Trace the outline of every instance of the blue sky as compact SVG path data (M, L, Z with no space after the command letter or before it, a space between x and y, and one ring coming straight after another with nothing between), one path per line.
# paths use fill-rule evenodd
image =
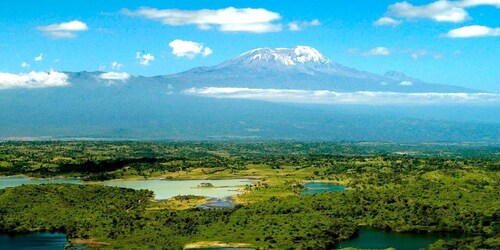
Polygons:
M248 50L259 47L293 47L297 45L307 45L315 48L334 61L358 69L378 73L394 70L430 82L451 84L489 91L500 92L500 0L421 1L411 0L406 2L396 1L339 0L249 1L202 0L192 1L146 1L88 0L58 1L54 0L24 1L0 0L0 72L16 74L54 69L58 71L111 71L150 76L179 72L193 67L214 65ZM175 14L182 14L182 18L164 19ZM250 17L252 24L244 23Z

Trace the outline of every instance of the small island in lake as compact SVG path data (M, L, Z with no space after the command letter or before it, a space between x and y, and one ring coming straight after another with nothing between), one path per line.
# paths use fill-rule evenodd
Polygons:
M203 182L204 183L200 183L197 187L202 188L212 188L215 186L211 183Z

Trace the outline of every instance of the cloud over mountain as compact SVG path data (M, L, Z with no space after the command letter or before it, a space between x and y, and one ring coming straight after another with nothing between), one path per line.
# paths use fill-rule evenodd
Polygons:
M25 74L0 73L0 89L25 88L37 88L58 87L65 86L69 85L69 76L64 73L54 71L44 72L38 72L32 71L31 73Z
M262 101L295 103L316 104L347 104L380 105L424 105L447 104L476 104L481 103L496 104L500 104L500 95L489 93L408 93L386 92L363 91L353 92L340 92L324 90L318 90L314 91L295 89L266 89L244 88L227 88L210 87L206 88L191 88L184 91L183 94L216 98L239 99L261 100Z
M105 80L114 80L125 81L129 79L130 79L131 76L128 73L124 72L107 72L99 75L99 78Z

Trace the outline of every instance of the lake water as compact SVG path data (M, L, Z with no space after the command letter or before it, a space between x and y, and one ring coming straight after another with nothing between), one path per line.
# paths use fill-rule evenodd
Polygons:
M99 184L110 186L121 187L136 189L147 189L153 191L155 194L155 199L159 199L159 200L171 198L178 195L190 195L203 196L213 198L224 198L242 193L238 190L241 189L246 185L252 183L247 179L233 179L231 180L182 180L178 181L168 180L116 180L101 182ZM202 183L210 183L215 187L203 188L197 187Z
M388 232L383 230L364 228L360 229L358 237L338 244L338 249L346 248L350 247L354 248L369 249L385 249L391 247L401 250L414 250L424 248L440 239L447 240L455 238L448 235L444 235L427 233L418 234L414 233L406 233Z
M223 198L242 193L238 190L243 188L246 184L251 184L251 180L247 179L234 179L230 180L181 180L177 181L171 180L114 180L101 182L97 182L94 184L128 188L139 190L144 189L152 190L155 194L155 199L167 199L179 195L190 195L203 196L213 198ZM32 179L21 177L2 177L0 180L0 189L4 188L30 184L68 183L73 184L81 184L82 182L77 179ZM214 187L202 188L197 187L202 183L211 183Z
M236 205L236 203L230 199L226 199L213 199L205 203L196 206L203 209L230 209L235 207Z
M9 187L13 187L30 184L45 184L64 183L77 184L81 183L81 181L77 179L32 179L21 177L15 176L17 177L0 177L0 189L6 188Z
M0 249L12 249L49 250L59 250L64 249L64 247L68 242L65 234L59 233L33 233L31 234L18 234L16 235L0 234Z
M341 191L345 191L345 186L337 185L329 183L317 182L308 182L304 184L305 190L301 192L303 193L301 194L314 194L326 192Z

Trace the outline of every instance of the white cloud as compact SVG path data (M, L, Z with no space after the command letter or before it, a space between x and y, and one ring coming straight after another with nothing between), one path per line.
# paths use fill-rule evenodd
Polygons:
M412 59L416 60L421 59L419 58L427 55L428 55L429 52L427 50L423 49L419 50L413 50L409 52L412 58Z
M213 52L211 48L205 47L203 50L202 56L206 57L207 56L211 55Z
M403 81L399 83L399 85L406 86L412 86L413 84L413 82L409 81Z
M500 28L492 28L484 26L476 25L470 25L472 26L467 26L455 29L449 31L445 36L452 38L462 38L479 37L496 36L500 36Z
M186 57L191 59L200 54L205 57L210 55L213 53L212 52L211 48L205 46L201 43L177 39L170 42L169 45L172 49L172 54L178 57Z
M415 6L405 1L403 2L399 2L389 6L389 13L397 17L405 18L409 19L424 18L433 20L439 22L462 22L468 18L469 16L466 10L461 7L457 6L456 3L445 0L441 0L425 5L419 6Z
M30 66L31 65L25 62L22 62L20 66L23 68L29 68Z
M310 26L319 26L321 24L319 20L318 19L314 19L316 20L313 20L310 22L309 23Z
M450 22L457 23L462 22L470 18L467 8L478 6L494 6L500 9L500 0L463 0L459 1L439 0L428 4L417 6L405 1L396 3L389 6L387 16L378 20L382 21L385 17L390 19L384 19L388 21L394 17L409 19L428 19L440 22Z
M105 80L114 80L127 81L131 77L128 73L124 72L107 72L99 75L99 78Z
M44 56L42 52L40 55L35 57L34 60L35 61L37 62L42 61Z
M500 0L464 0L459 2L459 5L465 7L473 7L483 5L488 5L495 6L498 8L500 8Z
M117 62L118 61L113 61L111 64L111 68L114 69L118 70L122 68L123 66L122 64Z
M65 86L69 85L69 76L64 73L58 72L52 70L49 72L35 72L33 71L27 74L18 74L4 73L0 73L0 89L23 88L35 88L58 87Z
M401 22L390 17L382 17L375 21L374 24L376 26L396 26L400 24Z
M84 23L80 21L75 20L75 21L66 22L62 23L54 24L46 26L41 26L37 27L37 29L54 38L72 38L76 37L76 32L86 31L88 30L88 26Z
M150 65L150 62L155 60L155 58L152 54L148 53L138 52L136 54L136 59L138 59L140 64L146 66Z
M202 30L208 30L214 27L221 31L236 32L247 32L260 33L281 31L281 25L273 23L281 18L280 14L263 9L245 8L239 9L231 7L223 9L212 10L208 9L197 10L157 9L144 7L134 11L126 10L122 10L123 14L134 16L138 16L155 21L159 21L164 24L173 26L190 25L195 25Z
M299 31L303 29L309 27L322 25L318 19L315 19L311 21L305 21L301 22L299 21L295 21L288 23L288 27L290 31Z
M290 22L288 25L290 31L300 31L301 29L301 28L298 22Z
M241 88L225 88L210 87L206 88L191 88L183 91L183 94L217 98L248 99L275 102L304 103L307 104L357 104L380 105L411 104L417 105L430 104L460 104L483 103L489 103L500 104L500 94L484 93L412 93L378 92L365 91L357 92L339 92L323 90L313 91L308 90L286 89L263 89Z
M435 59L440 59L444 57L444 55L440 53L428 51L427 49L390 49L385 47L379 46L381 47L376 47L364 52L359 50L358 48L353 48L346 50L346 53L352 55L375 56L386 56L394 54L401 55L408 55L415 61L420 59L425 56L431 55Z
M378 47L371 49L363 53L363 55L368 56L377 56L381 55L382 56L386 56L391 54L391 50L385 47Z

